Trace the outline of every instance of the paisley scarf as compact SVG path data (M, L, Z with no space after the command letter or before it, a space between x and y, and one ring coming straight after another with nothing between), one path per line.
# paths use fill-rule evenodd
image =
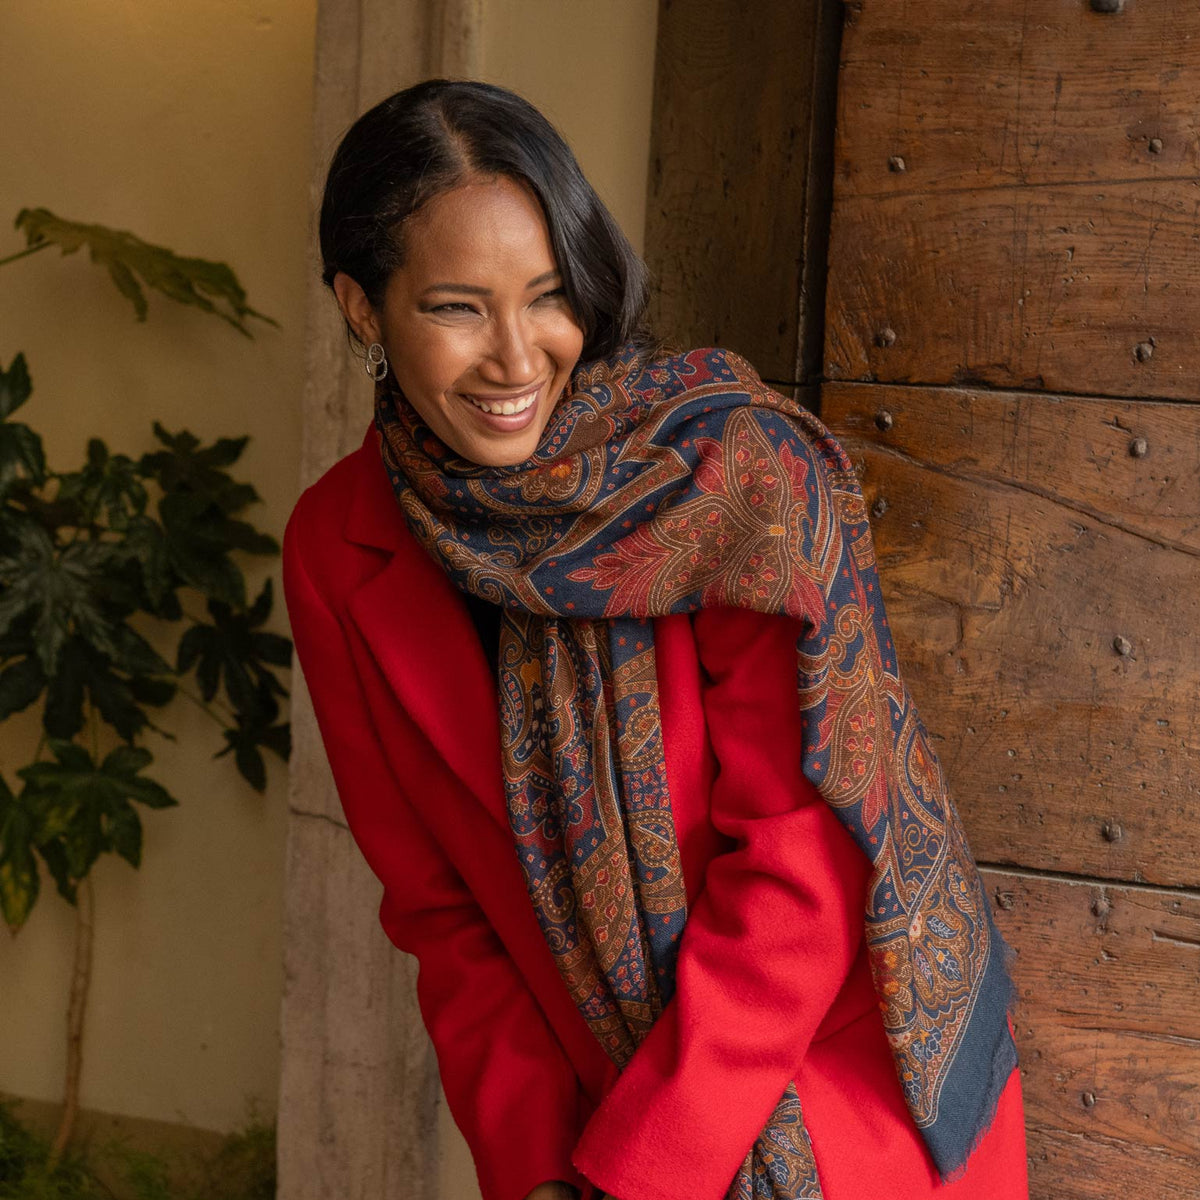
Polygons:
M453 456L389 384L377 389L377 418L387 470L408 526L459 588L502 608L499 677L503 765L510 823L534 908L566 986L597 1039L618 1066L625 1066L673 993L675 957L688 915L661 740L652 617L716 606L743 607L797 619L797 701L803 717L804 771L873 864L864 910L870 966L907 1106L944 1179L958 1174L987 1126L1016 1057L1005 1016L1011 990L1002 943L936 757L900 674L880 593L864 502L849 457L815 416L770 388L735 354L710 348L645 363L628 347L611 358L578 366L531 459L515 467L482 467ZM790 1082L727 1192L730 1200L799 1200L823 1194L795 1086Z

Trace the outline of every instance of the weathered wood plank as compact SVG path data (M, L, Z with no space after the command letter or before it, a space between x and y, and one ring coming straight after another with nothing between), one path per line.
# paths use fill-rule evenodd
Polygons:
M1200 884L1200 861L1190 841L1200 787L1200 725L1194 699L1200 688L1200 566L1195 522L1200 471L1200 409L1147 403L1130 408L1103 401L923 389L831 384L823 390L822 413L862 468L888 607L911 688L931 730L980 859L1058 871L1183 886ZM1127 450L1134 424L1150 452L1135 461Z
M824 372L833 382L823 387L822 412L861 467L900 657L938 748L979 858L1014 867L984 872L1000 924L1014 947L1033 1198L1043 1200L1109 1200L1116 1195L1200 1197L1200 867L1190 842L1200 783L1200 646L1193 634L1200 616L1200 407L1200 386L1200 334L1192 318L1200 293L1200 125L1200 9L1181 0L1126 0L1122 14L1095 14L1086 0L1002 0L988 6L933 0L920 9L888 0L848 0L842 37ZM1055 394L977 393L972 383Z
M1200 298L1200 177L1200 128L1193 117L1200 76L1200 7L1177 0L1128 5L1123 14L1101 15L1081 0L1049 0L1035 6L1010 0L980 10L959 0L934 0L914 22L908 6L876 0L848 3L841 51L825 365L828 378L948 384L969 382L1077 393L1199 399L1200 333L1190 316Z
M1001 929L1017 954L1013 971L1020 997L1015 1025L1022 1064L1033 1196L1060 1200L1110 1200L1114 1196L1200 1195L1200 893L1105 885L987 870L983 874Z
M1031 1200L1112 1200L1116 1197L1128 1197L1132 1200L1160 1200L1163 1196L1176 1200L1196 1200L1200 1193L1195 1182L1197 1165L1194 1160L1179 1161L1142 1143L1130 1143L1098 1136L1069 1133L1059 1128L1027 1121L1030 1191Z
M1193 317L1200 302L1200 178L1167 182L1075 185L853 198L837 201L831 236L825 369L828 378L931 383L983 382L996 386L1106 395L1200 399L1200 329Z
M880 385L826 384L825 392L841 434L874 444L937 470L1003 483L1156 542L1200 554L1200 412L1190 404L1097 399L957 389L926 389ZM876 422L886 412L884 431Z
M765 377L780 380L803 378L819 369L837 34L841 15L838 0L802 0L764 5L748 0L695 0L686 4L660 3L645 251L656 285L651 317L662 334L682 345L728 345L748 357Z
M841 55L836 168L839 200L856 195L1088 181L1112 182L1194 176L1200 153L1200 130L1195 119L1195 98L1200 92L1200 8L1186 0L1131 1L1120 14L1095 14L1086 0L1001 0L983 7L960 0L926 0L919 9L890 0L852 0L847 5Z

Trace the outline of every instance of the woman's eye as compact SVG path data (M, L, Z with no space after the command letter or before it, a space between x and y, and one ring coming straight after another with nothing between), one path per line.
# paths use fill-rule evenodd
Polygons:
M472 306L464 302L452 302L434 307L431 311L445 313L472 313L475 311Z
M560 298L564 296L565 292L564 288L560 287L541 294L538 298L539 302Z

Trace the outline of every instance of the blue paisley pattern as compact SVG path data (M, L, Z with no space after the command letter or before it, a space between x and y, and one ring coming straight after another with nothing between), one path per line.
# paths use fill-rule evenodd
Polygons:
M901 677L880 592L864 501L847 454L814 415L765 386L745 361L722 350L702 350L645 363L629 351L578 368L532 459L513 468L480 467L454 457L387 383L377 392L377 419L392 485L411 529L459 587L502 607L499 686L506 794L515 844L540 926L577 1007L614 1063L625 1066L671 997L687 906L661 741L652 618L721 605L785 614L798 620L797 699L804 721L804 770L874 866L864 916L872 971L904 1098L944 1177L960 1169L987 1123L1015 1054L1004 1016L1010 993L998 934L935 753ZM796 1200L821 1196L817 1165L792 1083L729 1187L728 1200Z

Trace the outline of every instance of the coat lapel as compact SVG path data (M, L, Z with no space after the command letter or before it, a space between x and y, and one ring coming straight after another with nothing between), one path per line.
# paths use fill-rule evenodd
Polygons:
M440 756L506 831L509 827L502 778L497 688L476 630L460 593L407 529L385 473L373 428L369 433L344 529L346 540L387 552L390 558L386 566L357 589L349 599L349 613L396 696Z

